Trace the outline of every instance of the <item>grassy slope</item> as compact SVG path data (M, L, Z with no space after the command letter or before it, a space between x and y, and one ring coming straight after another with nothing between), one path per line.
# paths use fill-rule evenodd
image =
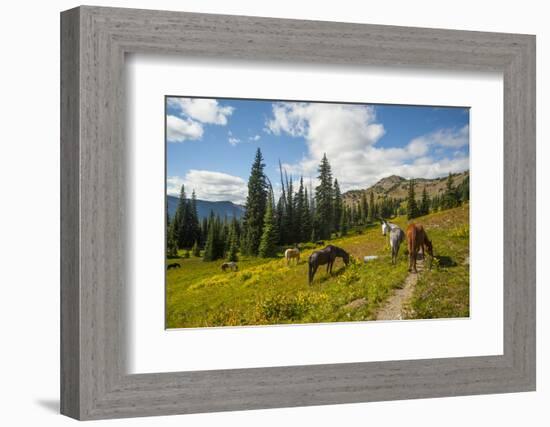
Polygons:
M429 236L433 240L436 259L432 270L420 275L409 308L408 317L425 319L436 318L469 317L469 206L467 205L452 210L427 216L421 220L429 232Z
M289 266L280 258L267 260L242 257L239 263L240 272L220 272L220 262L203 262L200 258L180 259L182 269L167 271L167 324L168 328L237 325L250 325L368 320L373 318L378 308L391 294L393 288L401 286L407 274L407 261L403 246L397 267L391 266L388 248L378 225L365 228L360 235L349 236L329 242L347 249L358 261L345 268L339 259L335 264L332 277L328 276L323 268L319 268L312 287L307 284L307 258L312 250L303 251L301 263ZM455 317L463 313L463 306L468 306L468 270L459 266L442 268L449 263L447 259L442 257L441 270L424 274L428 280L418 280L422 293L415 293L413 305L409 315L419 317L433 317L432 303L441 301L445 304L444 317ZM467 220L467 209L459 208L455 210L434 214L417 220L426 225L434 242L436 254L441 246L443 255L463 261L461 257L467 256L468 238L450 237L448 232ZM442 283L460 270L463 274L450 281L454 284L449 294L440 289ZM379 255L380 259L364 264L360 261L364 255ZM394 221L405 227L406 218L398 218ZM351 306L347 305L353 301L357 302Z

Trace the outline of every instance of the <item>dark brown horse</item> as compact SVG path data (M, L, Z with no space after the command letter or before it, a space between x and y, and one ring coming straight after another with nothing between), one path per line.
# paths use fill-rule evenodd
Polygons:
M416 262L419 251L422 247L422 252L425 256L426 249L430 257L429 269L431 267L433 256L433 248L432 243L429 239L427 234L422 225L413 223L408 226L406 232L409 256L409 272L413 271L417 274Z
M336 258L338 257L342 258L346 266L349 264L349 254L343 249L332 245L328 245L322 250L315 251L310 255L308 260L309 268L309 284L311 284L319 265L327 265L327 273L332 274L332 268Z

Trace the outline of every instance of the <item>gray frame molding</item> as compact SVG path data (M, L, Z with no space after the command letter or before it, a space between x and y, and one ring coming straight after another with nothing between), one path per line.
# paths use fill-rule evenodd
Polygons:
M535 36L507 34L216 15L82 6L61 13L61 412L78 420L236 410L525 391L535 391ZM125 373L125 217L124 54L134 52L167 53L187 56L286 61L347 65L378 65L431 67L440 69L501 71L504 78L504 355L496 356L437 359L129 375Z

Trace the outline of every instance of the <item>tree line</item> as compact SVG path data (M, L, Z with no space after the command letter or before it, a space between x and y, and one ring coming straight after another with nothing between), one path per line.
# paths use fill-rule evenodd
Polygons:
M337 179L333 178L329 162L325 154L319 166L318 185L314 190L305 186L303 177L300 177L298 187L280 166L281 190L280 197L276 201L272 184L265 173L265 163L260 149L258 148L251 169L244 215L242 220L221 218L212 212L209 217L199 221L194 190L190 199L186 197L185 189L182 184L178 205L173 219L167 217L167 256L177 256L178 249L186 249L183 256L202 256L205 261L225 258L231 261L237 261L239 253L252 256L273 257L280 246L291 245L330 238L335 233L344 232L352 225L356 223L358 216L354 209L345 206Z
M257 149L251 168L244 216L240 219L220 217L211 212L209 218L198 219L195 191L188 200L182 184L178 205L173 218L167 218L167 256L177 256L179 249L185 249L184 258L193 255L211 261L224 258L230 261L237 261L239 254L264 257L274 257L281 246L293 246L302 243L330 239L334 234L344 236L353 228L375 222L381 217L386 218L403 213L404 200L388 197L375 199L373 192L362 192L358 201L345 202L338 181L333 175L329 161L325 153L318 167L318 185L313 189L310 182L309 189L304 183L303 176L296 184L279 163L281 192L276 201L272 184L265 173L265 164L260 148ZM453 183L453 176L449 175L446 192L441 196L429 197L424 189L421 200L417 202L415 195L415 180L410 180L406 212L409 219L426 214L432 211L454 207L469 199L469 186L466 180L456 188Z
M469 201L469 176L466 176L464 180L456 187L454 183L454 175L450 172L446 182L446 187L444 191L441 195L437 194L431 197L427 193L425 186L419 203L416 199L416 180L412 179L409 182L408 194L406 206L406 213L409 220L434 212L444 210L455 208Z

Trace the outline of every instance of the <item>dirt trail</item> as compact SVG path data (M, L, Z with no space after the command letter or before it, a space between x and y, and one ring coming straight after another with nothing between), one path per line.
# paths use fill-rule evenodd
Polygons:
M424 266L423 259L417 259L417 266L418 274L414 273L409 273L404 282L402 289L395 289L394 293L379 310L376 317L376 320L403 320L403 310L405 303L411 299L412 295L418 279L418 275L423 270Z

